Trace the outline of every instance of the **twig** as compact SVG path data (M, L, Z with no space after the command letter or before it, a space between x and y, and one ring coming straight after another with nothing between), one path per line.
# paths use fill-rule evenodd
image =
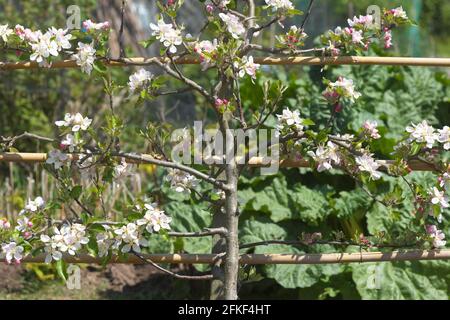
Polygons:
M151 265L157 269L173 277L178 279L191 280L210 280L214 279L213 275L211 274L195 276L181 275L173 272L158 265L148 258L145 258L140 254L136 252L133 252L133 254L143 261Z
M123 40L124 24L124 14L125 10L126 0L122 0L121 13L121 21L119 35L119 40L120 54L120 58L124 58L125 56L125 52L123 44Z
M57 141L55 139L42 136L26 132L23 133L17 136L11 137L1 137L1 143L4 143L8 145L6 145L6 149L8 149L12 147L15 143L18 140L27 138L32 139L48 142L53 142Z
M314 3L314 0L310 0L310 2L308 6L307 12L301 25L300 29L303 30L304 30L304 26L305 26L310 16L313 3Z

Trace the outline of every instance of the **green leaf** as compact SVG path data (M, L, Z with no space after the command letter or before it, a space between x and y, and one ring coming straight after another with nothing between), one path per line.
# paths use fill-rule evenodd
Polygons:
M179 232L196 232L211 226L211 214L200 206L189 205L181 202L170 202L165 208L167 214L171 216L173 220L172 225L173 230ZM183 238L184 244L184 250L190 253L207 253L211 252L211 238Z
M74 186L70 192L70 194L72 198L77 200L80 196L82 192L82 186L78 185L76 186Z
M106 67L100 60L96 60L93 65L94 69L98 72L102 74L106 73L107 72L107 68Z
M292 212L289 206L289 200L286 179L283 177L277 177L272 180L272 183L259 190L259 187L255 190L251 188L239 191L238 195L241 203L244 208L250 210L268 213L273 221L276 222L286 219L292 218Z
M371 300L401 300L405 299L410 300L447 300L450 281L450 261L419 261L417 262L394 262L352 264L353 276L358 291L361 295L362 299Z
M56 261L56 270L58 275L63 281L67 281L67 278L66 265L62 258L61 260Z
M296 216L302 221L313 225L317 225L327 217L330 212L328 209L328 202L325 197L321 192L311 189L302 185L297 185L292 192L289 193L293 203L296 212Z
M272 278L285 288L307 288L332 275L337 274L342 271L342 265L264 265L263 269L267 277ZM266 223L254 220L244 222L241 233L241 239L242 243L246 243L263 241L277 239L286 240L287 236L287 231L277 224L271 223ZM271 253L286 254L304 254L304 251L294 247L286 245L268 245L255 247L254 253L259 254L267 254ZM321 246L321 251L334 251L330 246Z

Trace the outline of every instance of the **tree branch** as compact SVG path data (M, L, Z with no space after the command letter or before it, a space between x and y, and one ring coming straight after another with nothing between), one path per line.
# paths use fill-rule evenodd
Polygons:
M210 280L214 279L213 275L211 274L195 276L181 275L173 272L158 265L148 258L143 257L142 255L136 252L133 252L134 255L144 262L149 264L156 268L157 269L173 277L178 279L189 280Z

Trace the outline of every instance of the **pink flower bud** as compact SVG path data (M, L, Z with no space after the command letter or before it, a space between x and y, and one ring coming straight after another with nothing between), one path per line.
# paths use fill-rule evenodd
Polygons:
M19 259L15 259L15 263L16 265L20 265L21 264L21 260Z
M214 10L214 8L212 4L207 4L205 8L208 13L211 14Z
M222 105L224 103L222 99L218 98L215 100L215 105L218 106Z
M30 221L28 221L27 226L31 228L33 225L34 224Z
M341 112L343 110L343 106L341 104L337 103L334 107L334 111L337 113Z
M24 233L23 235L25 239L30 239L32 235L31 232L27 232L29 231L25 232Z
M175 1L176 0L168 0L167 3L168 6L170 6L174 5Z

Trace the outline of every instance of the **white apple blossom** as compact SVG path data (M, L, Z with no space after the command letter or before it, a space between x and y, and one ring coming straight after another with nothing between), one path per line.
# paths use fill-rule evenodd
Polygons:
M340 97L347 98L352 102L353 102L361 96L361 94L355 90L355 87L352 79L347 79L343 77L339 77L336 82L330 82L325 90L324 95L330 102L335 103Z
M71 134L67 134L63 140L61 142L61 146L65 149L66 147L69 151L70 152L74 152L74 151L78 144L76 141L75 136Z
M54 237L51 238L47 235L41 235L40 238L41 242L45 244L44 250L46 255L45 258L45 263L49 264L53 260L57 261L61 260L63 255L61 251L58 249L61 241L57 241Z
M363 127L364 133L368 136L374 139L378 139L381 138L381 137L377 128L378 125L376 121L372 121L368 120L364 122Z
M352 38L352 42L357 44L361 44L364 45L364 42L362 40L364 39L362 31L353 30L351 34Z
M95 23L90 20L90 19L83 22L83 28L87 31L96 30L94 31L103 30L107 30L110 28L110 24L108 21L99 23Z
M86 181L89 181L93 179L96 175L96 169L94 165L94 160L93 156L88 156L92 153L88 150L87 149L86 154L82 155L80 159L78 160L76 164L79 170L82 179Z
M73 115L69 114L71 113L66 113L64 119L65 120L56 121L55 124L56 126L61 127L69 127L72 123Z
M91 44L87 44L80 42L78 42L78 44L77 53L73 55L73 57L76 61L77 65L80 66L82 71L88 74L91 74L95 60L96 50L94 47L93 41Z
M359 17L354 16L354 18L352 19L348 19L347 21L350 27L360 27L369 29L377 27L375 23L374 22L374 18L372 15L368 15L364 16L360 15Z
M46 65L48 64L46 59L52 56L58 56L58 45L55 40L51 39L54 38L50 32L46 32L40 36L38 41L34 43L31 43L32 53L30 56L30 61L35 61L41 65Z
M118 181L130 176L132 173L133 166L129 164L124 160L126 159L121 159L121 162L117 165L114 168L114 178Z
M442 176L438 178L439 182L439 186L444 189L448 187L448 184L450 184L450 174L446 172Z
M300 116L300 112L297 110L292 111L288 108L287 108L282 111L282 114L280 114L276 115L278 119L277 132L278 134L285 129L289 129L292 128L297 132L300 134L303 134L304 125L303 124L303 120Z
M339 149L337 145L336 145L330 141L328 141L326 146L319 145L315 152L311 151L308 152L308 156L312 157L317 164L317 168L318 172L321 172L332 169L332 163L337 165L340 164L341 160L339 153Z
M78 113L74 115L67 113L66 112L64 119L65 120L57 121L56 120L55 125L59 127L72 127L71 131L76 132L81 131L79 130L85 131L88 129L92 122L92 120L87 117L83 117L80 113Z
M140 246L147 246L148 244L147 240L142 237L139 232L138 226L133 223L128 223L127 225L113 231L116 235L116 241L115 246L117 247L124 243L124 244L121 250L122 253L126 253L132 250L138 253L141 251Z
M84 131L86 131L91 124L92 123L92 119L87 118L89 117L84 117L79 113L78 113L73 117L72 122L72 126L73 124L72 130L73 132L77 132L81 130Z
M394 17L405 19L405 20L408 19L407 13L404 10L402 6L401 6L394 9L390 10Z
M53 229L53 234L51 237L47 235L41 235L40 239L45 245L44 251L45 249L46 255L45 262L49 263L53 260L57 261L62 258L62 254L66 252L71 255L75 255L82 247L84 245L88 243L89 239L86 237L85 226L80 224L75 223L71 225L65 224L59 229L55 226Z
M433 247L437 248L444 247L446 244L445 238L445 234L434 225L427 225L426 227L426 231L428 235L432 237L433 245Z
M217 49L218 45L218 43L217 39L212 40L214 41L205 40L195 43L194 47L194 51L199 55L202 63L207 64L212 62L212 56Z
M13 30L9 28L8 24L4 25L0 25L0 38L4 41L2 42L7 43L8 39L9 36L13 34Z
M158 232L162 229L170 230L170 224L172 219L166 215L165 215L164 211L158 209L156 203L152 204L146 203L145 208L147 209L143 218L136 221L137 225L141 226L146 225L146 230L150 233L154 232Z
M240 36L244 34L246 30L243 24L242 24L237 16L230 13L224 14L226 13L219 13L219 16L223 22L227 25L227 31L231 34L233 38L238 39L239 39Z
M0 231L3 230L5 230L10 229L11 225L9 221L7 219L3 218L1 219L0 220Z
M390 30L386 30L384 34L384 45L385 49L389 49L393 45L392 40L392 31Z
M443 129L439 130L438 131L439 137L438 135L437 139L440 143L444 144L443 147L446 150L450 150L450 127L446 126Z
M438 134L436 133L434 128L428 124L426 120L425 120L420 123L416 125L412 123L410 127L409 125L406 129L407 132L410 133L410 137L407 142L411 142L415 141L419 143L426 143L427 148L432 148L435 142L438 138Z
M45 204L45 202L43 198L42 197L38 197L33 200L29 199L25 206L25 211L33 213L38 211L44 208Z
M177 192L186 192L190 193L190 189L196 187L198 183L198 179L196 178L192 175L184 171L177 169L170 169L172 168L168 169L168 175L166 176L166 180L170 182L172 188Z
M17 220L17 225L15 229L20 232L23 232L27 230L33 226L33 224L28 217L24 216L18 219Z
M71 34L67 34L68 30L61 29L57 29L53 27L49 28L49 32L54 38L54 40L57 46L57 50L60 51L64 49L70 49L71 47L70 40L72 39L72 35Z
M182 45L183 39L181 34L181 30L176 29L172 24L166 24L162 18L158 20L157 24L150 23L150 28L153 30L152 35L156 37L166 48L169 48L169 53L176 53L177 49L176 46Z
M266 4L270 7L275 11L280 10L290 10L295 8L290 0L265 0Z
M2 250L5 255L6 261L10 264L14 260L17 264L18 262L19 264L23 257L23 253L24 249L22 246L18 246L16 242L11 242L7 244L2 244Z
M55 149L51 151L50 151L47 158L46 163L54 166L55 170L59 170L60 168L64 166L68 159L69 161L69 156L66 154L61 152L60 150Z
M369 173L371 178L375 180L377 180L381 177L381 173L376 170L381 166L371 155L365 154L363 155L355 158L355 160L358 166L358 169L363 172L367 172Z
M254 63L254 59L253 56L245 56L241 59L240 63L236 61L234 63L234 67L239 70L238 73L239 77L243 78L246 74L248 75L253 79L255 79L257 70L260 68L260 64L258 64Z
M449 207L448 197L446 196L445 195L444 191L440 191L438 188L434 187L433 188L429 193L431 197L431 203L435 205L440 205L440 207L444 209Z
M140 69L140 70L136 72L129 77L129 82L128 84L131 92L135 92L137 89L142 88L149 84L153 77L152 73L144 69Z

